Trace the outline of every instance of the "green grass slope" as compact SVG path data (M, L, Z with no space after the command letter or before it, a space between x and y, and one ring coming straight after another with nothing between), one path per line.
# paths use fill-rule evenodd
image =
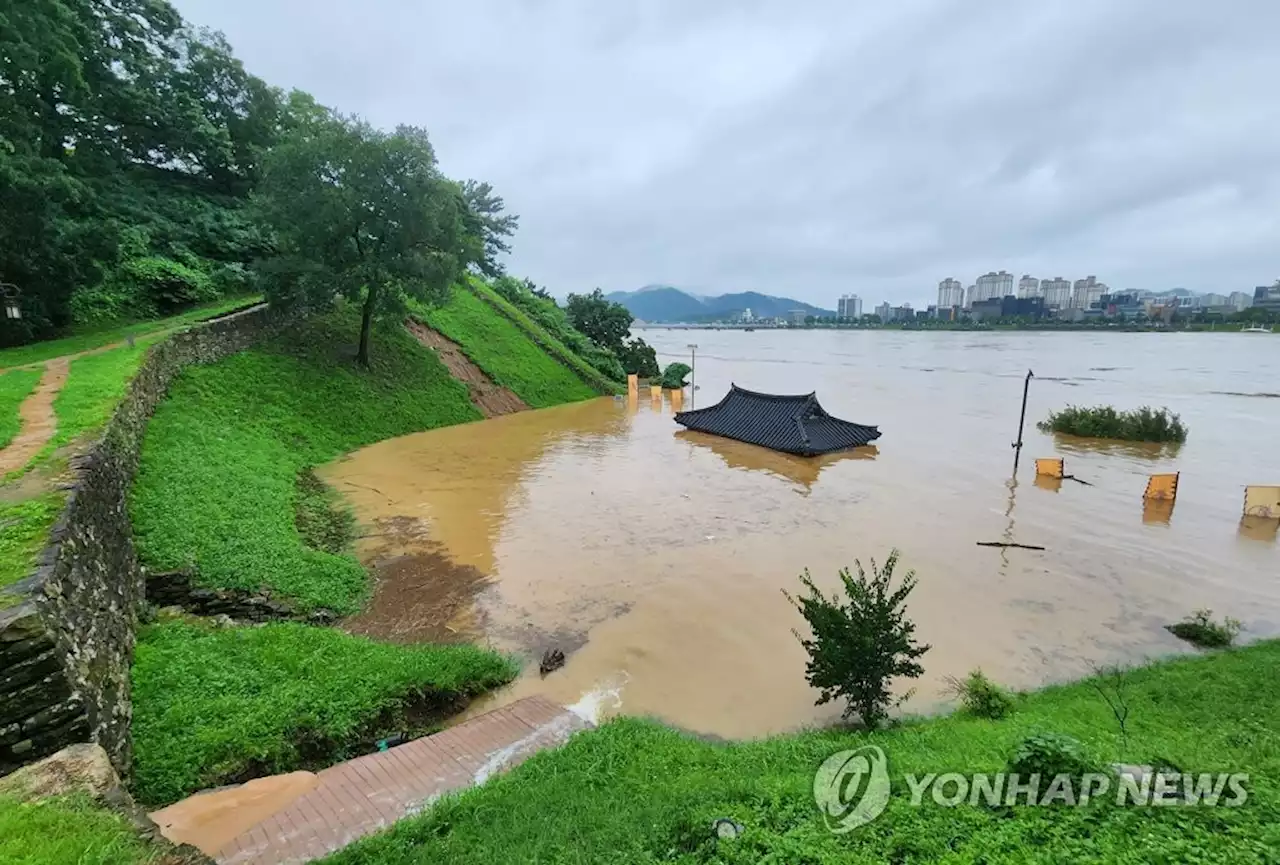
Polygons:
M531 407L538 408L591 398L600 395L571 370L551 357L514 324L497 313L471 291L460 287L454 289L451 301L445 306L416 309L417 316L461 346L463 352L495 382L512 390Z
M1007 863L1118 862L1137 863L1274 863L1280 838L1280 640L1209 656L1172 660L1129 673L1129 746L1122 756L1113 713L1087 682L1046 689L1019 699L1015 714L997 722L957 715L907 723L881 732L815 732L731 745L705 743L649 721L621 719L573 738L564 749L544 753L480 788L437 803L431 809L326 860L331 865L530 862L550 863ZM1190 772L1248 772L1249 799L1239 807L1119 807L1113 793L1082 807L990 807L983 804L941 807L926 793L921 807L913 807L904 774L1001 771L1019 739L1038 731L1061 732L1079 738L1098 760L1172 764ZM831 753L875 743L886 752L893 790L886 811L870 824L838 836L827 830L813 800L813 772ZM738 839L715 841L710 828L714 818L729 817L746 827Z
M571 369L601 395L620 393L625 390L625 381L612 381L557 338L525 312L479 280L473 279L467 284L467 289L501 315L521 329L526 335L550 355Z
M0 795L0 861L8 865L142 865L176 862L171 850L145 842L124 816L96 804L85 795L61 796L30 803L7 795Z
M0 375L0 448L7 446L18 433L21 426L19 410L23 402L35 389L43 373L43 367L34 369L14 370Z
M333 629L284 622L256 627L212 629L177 621L150 626L141 633L133 671L135 763L135 792L141 800L151 805L171 802L201 788L226 782L253 768L252 774L268 774L332 763L352 755L346 745L414 728L403 709L412 702L445 703L477 694L511 680L517 671L512 661L493 652L469 645L407 647L378 643Z
M366 574L354 557L306 547L295 524L298 472L373 442L420 430L480 419L463 386L454 380L436 357L400 328L376 335L369 370L353 363L358 320L354 312L346 309L296 325L274 340L211 365L188 368L176 380L148 426L130 505L136 540L143 562L156 571L194 565L202 585L250 590L267 587L307 608L325 607L345 614L357 610L366 594Z

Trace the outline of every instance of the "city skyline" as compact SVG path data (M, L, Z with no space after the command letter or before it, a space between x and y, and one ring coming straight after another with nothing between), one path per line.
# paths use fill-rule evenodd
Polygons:
M1020 300L1042 298L1046 310L1063 311L1078 309L1085 310L1095 306L1106 295L1127 295L1147 300L1154 298L1181 298L1181 305L1191 308L1219 308L1234 307L1237 311L1253 306L1255 296L1265 289L1271 290L1270 284L1225 292L1197 291L1180 286L1161 290L1112 287L1093 274L1074 279L1058 276L1040 278L1024 272L1015 282L1012 272L1001 270L985 272L966 287L963 281L950 276L939 281L932 299L918 307L922 309L972 308L973 304L1011 297ZM858 317L845 314L847 299L858 299L858 310L864 310L866 299L858 294L844 294L836 304L838 317L845 318ZM913 301L897 302L886 299L873 306L877 315L884 309L912 310L917 308Z

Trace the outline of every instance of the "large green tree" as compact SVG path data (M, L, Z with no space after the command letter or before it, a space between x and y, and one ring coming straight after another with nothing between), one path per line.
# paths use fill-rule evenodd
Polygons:
M139 286L128 284L129 255L167 257L211 272L221 263L248 263L263 249L264 237L243 215L245 199L256 180L262 158L288 120L282 94L246 72L220 34L190 29L167 0L25 0L0 4L0 213L0 280L19 286L24 314L22 322L0 321L0 341L14 342L69 324L75 307L72 296L86 292L111 297L107 307L140 311L150 298L128 298Z
M573 327L602 347L621 355L624 341L628 335L633 316L624 306L606 299L598 287L589 295L570 294L567 299L566 312Z
M362 305L362 322L357 359L367 365L372 324L378 319L402 320L409 298L429 303L442 301L468 265L482 260L484 239L468 230L473 221L462 188L439 171L433 149L424 130L407 126L385 133L357 119L332 114L312 116L290 133L267 155L256 197L257 211L273 231L278 251L265 265L270 295L275 303L324 305L338 293Z

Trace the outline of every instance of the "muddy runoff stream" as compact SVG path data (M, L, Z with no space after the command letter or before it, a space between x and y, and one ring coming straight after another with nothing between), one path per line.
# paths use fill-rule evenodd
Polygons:
M1082 675L1094 666L1188 651L1162 627L1203 606L1246 622L1246 638L1280 634L1280 550L1269 527L1239 523L1243 485L1279 482L1280 400L1263 385L1280 379L1280 341L1236 335L697 332L647 331L663 362L686 358L684 343L698 341L697 404L718 400L731 384L778 393L815 391L832 414L883 428L878 446L809 462L680 429L666 401L600 399L383 441L323 468L322 476L350 499L365 530L357 551L376 577L375 598L349 629L396 642L471 640L518 653L530 660L523 677L472 712L536 692L598 713L652 715L691 731L723 737L751 737L834 720L839 709L819 706L804 679L805 655L791 631L804 623L783 595L806 567L822 585L835 586L838 569L898 550L920 582L908 605L920 639L933 645L907 711L928 711L944 700L944 677L979 667L997 680L1019 689ZM1191 426L1191 438L1179 449L1058 439L1037 431L1032 422L1067 403L1170 406ZM1172 511L1144 510L1141 497L1148 473L1182 471L1179 499ZM1009 481L1022 375L1034 368L1022 471ZM1033 460L1064 456L1068 471L1094 485L1036 481ZM537 661L548 647L565 651L566 666L542 678ZM985 548L975 542L1003 540L1046 546L1045 552Z

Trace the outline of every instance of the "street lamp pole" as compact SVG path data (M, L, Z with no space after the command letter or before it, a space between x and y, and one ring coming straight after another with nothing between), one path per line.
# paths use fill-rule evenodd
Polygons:
M697 344L688 344L688 347L691 351L691 405L696 408L696 356Z

